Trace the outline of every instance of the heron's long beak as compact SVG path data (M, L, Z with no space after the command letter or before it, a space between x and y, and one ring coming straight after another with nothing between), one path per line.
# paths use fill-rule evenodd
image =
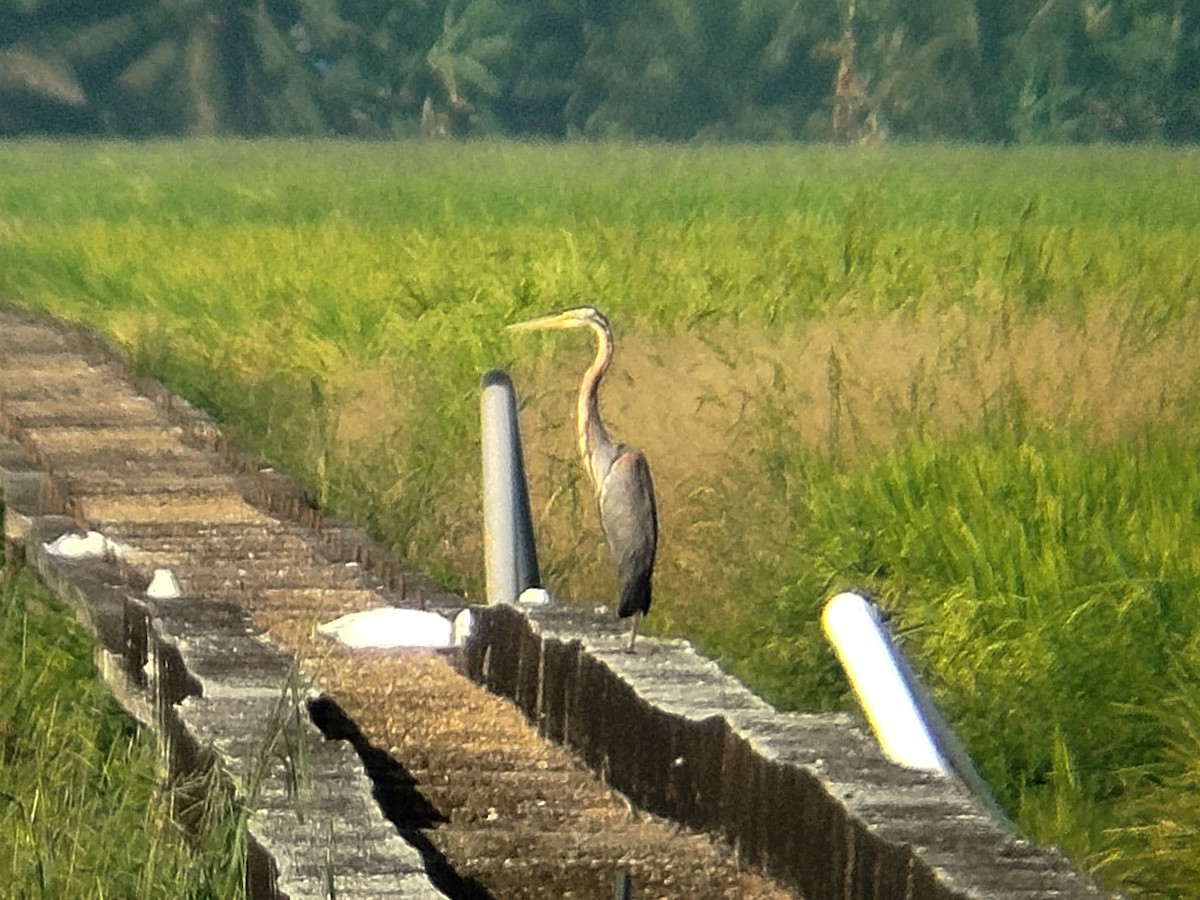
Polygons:
M556 330L577 327L584 324L571 310L509 325L505 327L507 331L520 332L547 330Z

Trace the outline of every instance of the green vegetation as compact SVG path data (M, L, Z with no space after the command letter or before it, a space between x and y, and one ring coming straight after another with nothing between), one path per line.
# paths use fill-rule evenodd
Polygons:
M835 590L857 586L877 597L998 796L1029 836L1057 844L1122 890L1188 894L1200 878L1194 791L1200 780L1200 616L1193 601L1200 576L1200 366L1194 338L1200 331L1200 154L1159 149L797 148L292 143L28 144L0 146L0 295L92 325L121 344L137 364L216 414L232 437L300 475L323 505L363 522L398 551L474 596L481 592L477 383L487 368L508 367L519 386L543 573L560 595L590 604L611 595L614 581L570 434L574 388L592 350L584 338L506 336L503 324L586 300L603 307L615 324L619 350L602 399L615 435L640 444L656 473L663 536L651 630L686 634L772 701L792 709L846 706L845 686L816 626L821 602Z
M0 134L181 135L512 136L706 140L964 140L1033 143L1062 142L1196 141L1200 136L1200 18L1189 0L1122 0L1118 3L1062 0L840 0L812 5L786 0L603 0L599 2L512 0L187 0L0 0Z
M6 571L0 579L0 751L0 878L6 898L227 898L241 896L242 885L232 821L210 804L202 854L193 849L173 817L172 794L164 793L159 779L158 752L153 738L143 733L120 709L94 670L91 642L65 607L26 570Z
M31 569L5 567L0 573L0 775L0 882L6 886L2 896L20 898L180 898L184 900L235 900L245 895L245 847L249 812L267 777L281 773L288 796L300 816L309 795L309 764L302 734L303 685L295 672L282 687L278 704L247 767L237 800L229 788L229 777L218 767L164 784L157 742L121 709L94 668L92 641L62 602L38 582Z

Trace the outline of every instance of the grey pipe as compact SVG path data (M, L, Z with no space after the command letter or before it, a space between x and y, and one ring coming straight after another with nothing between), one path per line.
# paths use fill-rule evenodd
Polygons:
M517 417L515 388L507 373L501 370L490 370L482 379L481 420L487 598L489 603L514 602L526 588L539 586L540 582Z

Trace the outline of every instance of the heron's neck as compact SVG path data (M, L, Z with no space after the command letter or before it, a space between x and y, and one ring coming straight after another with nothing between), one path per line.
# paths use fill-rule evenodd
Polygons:
M597 489L601 484L609 462L603 459L603 450L609 446L610 442L600 416L598 394L599 385L612 359L613 349L611 334L599 325L592 325L597 345L596 356L583 377L577 403L577 428L580 452L584 465Z

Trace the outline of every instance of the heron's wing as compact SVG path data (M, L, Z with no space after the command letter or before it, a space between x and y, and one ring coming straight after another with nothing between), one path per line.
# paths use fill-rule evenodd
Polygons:
M620 445L614 460L601 486L600 503L601 522L609 545L617 564L621 590L619 613L622 617L648 611L651 598L651 576L655 558L657 539L657 519L654 491L648 464L640 451Z

